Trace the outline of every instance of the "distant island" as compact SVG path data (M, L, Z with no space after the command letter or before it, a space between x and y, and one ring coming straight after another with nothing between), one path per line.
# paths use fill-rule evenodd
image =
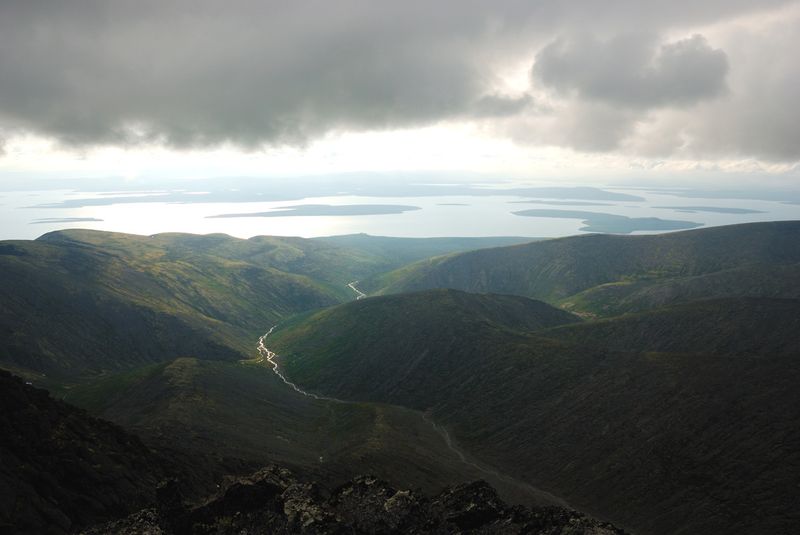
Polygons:
M207 216L208 219L223 218L266 217L321 216L356 216L379 215L398 214L410 211L420 210L420 207L404 205L310 205L303 205L282 207L266 212L232 213Z
M552 205L575 206L614 206L610 203L606 203L582 201L568 201L546 200L537 199L533 200L509 201L510 204L539 204Z
M696 228L704 225L695 222L678 220L667 220L653 217L641 218L630 218L626 216L596 212L547 209L532 209L512 212L515 215L527 217L582 219L585 226L579 230L590 232L628 234L635 231L655 231L678 230Z
M653 206L653 208L660 209L669 209L681 212L690 213L704 212L726 214L748 214L765 213L762 211L742 208L726 207L691 206Z

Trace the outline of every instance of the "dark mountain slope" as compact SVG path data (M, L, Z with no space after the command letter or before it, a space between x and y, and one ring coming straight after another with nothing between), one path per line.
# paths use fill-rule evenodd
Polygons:
M4 533L64 533L104 520L121 516L154 502L156 483L167 474L162 459L145 447L138 439L112 424L88 416L85 412L50 398L46 392L26 385L19 379L0 369L0 530Z
M762 283L774 286L769 268L796 265L800 260L800 222L788 221L727 226L651 236L588 235L541 241L528 244L475 251L427 260L375 278L362 285L368 292L395 293L432 288L452 288L475 292L486 292L522 295L554 302L568 302L578 308L583 302L572 302L570 297L595 287L612 283L626 284L637 283L638 291L654 283L679 282L686 278L741 268L752 268L741 272L737 282L721 285L718 292L702 297L724 297L730 295L762 296L757 293L726 293L726 288L737 287L752 288L760 283L750 278L758 275ZM613 313L618 311L611 298L587 304L587 312L603 312L603 306L611 303ZM786 280L778 279L785 284L770 290L772 297L794 287ZM687 291L686 299L693 299L692 293Z
M741 298L701 301L663 308L644 313L628 314L608 320L599 320L552 330L542 334L600 349L619 351L728 355L757 355L775 357L790 357L800 355L800 299L775 299Z
M618 529L565 508L550 507L531 510L505 505L489 485L481 481L446 489L433 499L414 491L399 491L386 482L371 476L361 476L329 491L312 480L314 471L301 471L302 477L274 465L247 477L228 477L214 497L190 504L184 494L209 491L164 462L164 455L149 450L134 436L105 421L92 418L80 410L50 398L46 392L25 385L18 379L0 370L0 526L3 533L71 533L108 520L113 522L80 532L95 533L243 533L373 533L428 532L445 533L477 529L485 533L559 533L568 528L570 533L604 534L621 533ZM205 456L191 457L180 454L187 468L196 472L213 471ZM416 468L415 460L401 456L395 461ZM127 516L143 507L152 507Z
M667 277L659 279L628 280L600 285L560 301L564 308L578 310L600 316L610 316L627 312L639 312L672 304L689 302L703 299L752 297L781 298L800 298L800 264L756 264L699 275L683 277Z
M455 439L481 460L563 497L573 505L641 533L774 533L796 531L800 521L792 498L800 470L800 350L794 330L797 303L769 300L699 303L696 310L677 308L645 315L524 332L520 320L512 327L471 317L475 306L467 305L469 295L460 314L440 298L451 292L434 291L408 296L373 298L335 308L277 332L273 345L289 377L305 387L342 398L390 402L430 411L435 420L449 426ZM765 337L761 347L757 339L735 354L726 339L738 332L747 337ZM424 303L403 316L403 298ZM675 334L681 334L680 342L671 342Z
M256 466L271 462L279 462L315 476L320 482L337 483L362 473L376 474L399 485L422 488L429 492L437 492L446 485L487 477L484 473L462 462L456 453L450 450L437 429L418 412L382 404L348 403L312 399L294 391L265 366L252 362L246 364L204 361L182 357L171 363L159 364L71 389L65 399L134 432L155 448L164 449L176 444L198 457L211 452L217 457L243 459ZM504 497L516 503L541 504L540 496L500 479L488 478Z
M481 358L483 353L497 351L498 344L509 346L525 336L519 333L579 321L575 316L536 301L514 296L479 295L450 290L431 291L362 300L322 311L277 332L271 343L276 347L288 372L312 390L320 389L328 394L353 399L381 401L422 409L431 407L433 395L440 401L452 395L442 382L448 382L448 388L469 389L469 385L460 382L468 369L475 373L489 363Z

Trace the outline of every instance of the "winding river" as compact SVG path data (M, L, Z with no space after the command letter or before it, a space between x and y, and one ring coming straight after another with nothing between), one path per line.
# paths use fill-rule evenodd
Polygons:
M368 296L367 295L357 288L356 285L359 281L355 281L348 283L347 286L356 293L356 299L359 300L364 298Z

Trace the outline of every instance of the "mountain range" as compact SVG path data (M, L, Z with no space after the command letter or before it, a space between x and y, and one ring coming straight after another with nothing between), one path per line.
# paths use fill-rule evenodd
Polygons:
M796 386L800 377L800 221L740 225L647 236L588 235L556 239L480 238L400 239L359 235L312 239L263 237L242 240L222 235L161 234L150 237L80 230L53 232L33 241L0 241L0 366L24 379L3 375L3 519L7 526L70 531L156 505L158 481L179 478L191 512L227 473L240 478L274 462L329 490L353 484L358 474L373 474L391 488L419 488L428 497L480 478L488 481L505 501L536 507L568 506L636 533L792 533L800 524L793 498L800 467L800 405ZM163 529L176 531L176 516L161 509L155 512ZM313 498L314 508L342 515L335 503ZM441 512L419 505L434 525ZM73 484L82 477L99 484L88 489ZM255 348L266 332L264 352ZM233 522L222 514L215 525ZM55 400L33 387L47 388Z

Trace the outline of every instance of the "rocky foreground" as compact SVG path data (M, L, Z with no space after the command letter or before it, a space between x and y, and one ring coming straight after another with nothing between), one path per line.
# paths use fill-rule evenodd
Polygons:
M432 499L410 490L397 490L384 481L368 476L360 476L330 492L313 483L300 482L287 468L269 466L248 477L231 481L215 496L199 506L186 507L177 483L172 480L159 487L157 507L140 511L120 520L85 531L85 535L118 534L230 534L247 535L293 533L322 534L432 533L439 534L471 533L492 534L580 534L610 535L624 532L610 524L598 521L571 510L555 507L531 509L504 504L487 483L480 481L448 488Z

